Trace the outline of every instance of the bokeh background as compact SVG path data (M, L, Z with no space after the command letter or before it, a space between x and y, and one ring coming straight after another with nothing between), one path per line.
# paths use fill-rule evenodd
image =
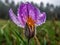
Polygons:
M42 1L38 0L0 0L0 45L29 45L25 43L27 43L27 39L24 35L24 33L23 29L15 25L11 20L9 16L9 10L11 7L16 15L17 13L17 9L22 2L24 2L28 1L34 5L38 8L40 8L38 9L42 12L46 12L47 19L46 23L45 23L42 25L37 27L36 30L37 34L36 35L40 43L40 45L60 45L60 0L49 0L51 1L47 0L40 0ZM30 45L37 45L37 44L34 38L33 37L30 41Z

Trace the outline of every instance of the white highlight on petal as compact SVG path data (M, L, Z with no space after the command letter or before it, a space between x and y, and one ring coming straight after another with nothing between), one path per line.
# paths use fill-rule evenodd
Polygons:
M41 17L44 15L42 14L40 15L38 16Z

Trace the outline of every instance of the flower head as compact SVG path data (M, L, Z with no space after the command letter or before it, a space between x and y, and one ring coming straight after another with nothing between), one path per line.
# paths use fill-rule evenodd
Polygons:
M11 8L9 11L9 14L12 20L16 25L20 27L25 28L25 30L26 36L30 38L34 36L35 30L35 26L38 26L44 23L45 23L46 19L46 15L45 12L41 13L39 9L30 3L26 2L27 3L22 3L19 7L17 13L17 15L14 14Z
M22 3L19 7L17 12L17 16L13 13L12 9L9 10L9 14L12 20L16 25L21 27L24 28L26 23L28 23L28 25L35 26L33 25L38 26L44 23L45 23L46 19L46 15L45 12L41 13L39 9L30 3L26 2L27 3Z

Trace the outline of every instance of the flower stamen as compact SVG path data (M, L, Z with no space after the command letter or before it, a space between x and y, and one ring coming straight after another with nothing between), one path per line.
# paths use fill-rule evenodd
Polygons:
M30 17L28 18L27 19L27 23L29 27L32 27L32 30L30 31L34 31L33 28L34 26L35 28L35 21Z

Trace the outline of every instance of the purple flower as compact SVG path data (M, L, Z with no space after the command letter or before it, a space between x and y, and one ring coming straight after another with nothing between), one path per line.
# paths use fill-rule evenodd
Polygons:
M45 12L41 13L39 9L33 5L27 2L26 3L22 3L19 7L17 13L17 15L14 14L11 8L9 11L9 14L12 20L16 25L25 29L25 35L28 39L28 40L34 36L35 32L35 27L40 25L44 23L45 23L46 19L46 15Z
M30 3L26 2L27 3L22 3L19 7L17 13L17 15L14 14L11 8L9 11L9 13L10 17L15 24L20 27L24 28L26 23L30 26L39 26L44 23L45 23L46 19L46 15L45 12L41 13L39 9Z

